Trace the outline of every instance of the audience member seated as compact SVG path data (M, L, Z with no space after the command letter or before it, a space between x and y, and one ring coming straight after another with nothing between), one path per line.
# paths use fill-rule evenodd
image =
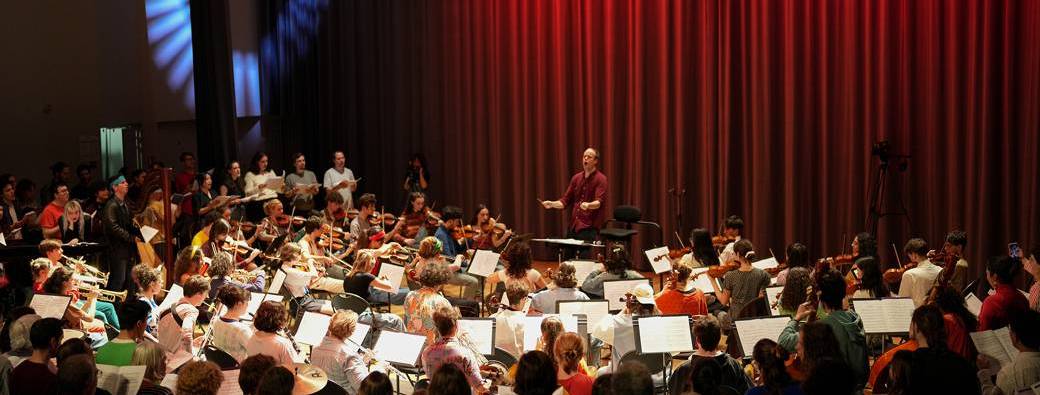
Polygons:
M559 335L551 348L557 367L556 378L559 385L570 395L591 395L594 380L587 375L582 366L586 349L584 341L580 336L572 332L566 332Z
M935 393L979 394L980 390L974 369L968 361L947 348L945 322L941 310L933 305L926 305L916 308L912 317L909 335L916 340L919 347L914 352L910 375L910 393L916 394Z
M635 350L633 326L633 316L653 315L657 312L653 296L653 291L649 284L640 284L629 292L625 308L617 314L606 316L600 322L593 325L592 336L612 346L612 351L609 364L600 368L597 375L612 372L617 368L623 356L629 352Z
M482 383L479 366L472 351L459 343L456 337L458 328L457 323L458 315L450 306L439 308L433 312L432 319L438 335L437 340L424 349L421 355L422 366L425 372L437 372L446 365L452 365L464 374L466 380L475 393L485 393L489 390ZM436 388L436 378L439 373L435 373L431 389ZM428 273L432 268L427 268Z
M793 395L799 395L803 394L798 382L794 381L787 372L785 364L789 356L787 352L775 342L769 339L762 339L755 343L753 354L753 364L758 375L756 380L757 386L748 390L745 395L770 395L774 394Z
M1040 313L1033 311L1029 311L1013 318L1010 324L1010 335L1013 345L1019 352L1012 361L1002 366L986 356L980 356L978 363L980 370L978 375L983 387L983 394L1016 394L1018 390L1028 387L1040 381Z
M56 368L51 362L51 358L55 357L63 336L62 322L55 318L43 318L34 323L30 331L30 338L33 350L32 355L17 366L11 372L9 388L12 394L46 393L50 391L56 378Z
M219 367L215 364L211 362L199 361L194 361L186 364L180 368L177 379L175 393L179 395L216 395L220 389L223 379L223 375Z
M240 373L238 379L238 384L244 395L256 395L261 378L271 369L278 365L275 359L271 356L259 354L248 357L240 363Z
M531 293L545 288L546 284L539 271L532 268L532 260L530 247L524 240L510 245L501 258L506 267L490 275L486 281L486 285L495 290L495 286L501 282L507 287L514 283L519 283L524 285Z
M126 366L131 363L138 342L142 341L147 325L147 318L151 309L145 302L138 300L130 300L122 304L120 311L120 320L124 325L117 337L113 339L97 350L96 359L98 364L118 366Z
M246 315L250 298L250 293L243 289L233 285L227 284L219 289L216 296L221 305L227 309L224 315L215 320L211 320L212 332L212 342L214 346L232 356L236 361L241 362L247 357L246 344L253 335L253 329L251 324L242 321L242 317Z
M132 366L145 366L145 373L138 395L174 395L170 388L159 386L166 374L167 365L166 354L159 344L151 341L143 341L135 348L131 363Z
M531 309L546 314L557 314L556 301L589 300L588 296L577 288L576 275L576 269L570 263L562 262L550 278L554 286L542 291L535 293L532 297Z
M692 367L704 360L715 360L720 370L720 384L728 386L743 394L752 386L752 382L744 372L739 362L726 353L718 349L722 333L720 323L714 316L706 315L695 319L693 326L693 332L697 348L689 358Z
M999 329L1008 325L1012 317L1018 316L1028 310L1028 300L1013 286L1022 265L1019 258L1004 257L989 262L986 271L986 280L995 291L995 293L985 298L979 313L979 331Z
M76 244L80 242L94 242L96 238L92 224L93 220L91 216L84 213L79 203L74 200L70 200L65 204L63 214L58 221L59 229L57 239L66 244Z
M505 295L509 302L509 306L504 306L490 317L495 319L495 346L518 358L523 352L524 336L524 318L527 314L522 310L527 301L528 290L522 282L516 282L508 285Z
M433 317L435 312L443 308L451 309L452 305L440 292L451 276L449 269L443 264L437 263L428 266L423 269L418 280L423 287L407 294L404 304L404 321L407 332L426 335L428 344L432 344L438 335Z
M280 331L284 330L288 320L288 312L282 302L272 301L265 301L259 307L253 322L256 331L246 343L246 353L250 356L261 354L272 356L278 365L292 366L294 362L300 359L298 353L293 344L288 338L279 335Z
M692 269L686 266L675 264L670 279L666 281L665 285L662 290L655 296L655 301L662 314L674 314L703 315L708 314L707 306L705 300L703 292L697 288L688 289L688 281L690 277Z
M523 354L519 359L513 391L519 395L529 395L552 394L559 385L556 378L557 370L553 358L548 354L542 351L534 350Z
M70 200L70 192L68 187L64 183L60 183L55 186L50 201L44 209L39 220L39 224L43 231L44 238L49 239L56 239L60 240L59 218L64 214L65 204Z
M193 353L193 338L195 325L199 315L198 307L205 299L209 290L209 281L204 277L195 274L183 284L183 296L168 310L163 312L159 325L159 342L168 353L175 353L179 350Z
M598 267L589 273L580 289L594 299L603 299L603 283L608 280L625 279L637 279L644 278L639 272L630 269L631 265L627 256L624 252L617 252L612 258L607 259L603 268Z
M355 331L359 316L354 312L349 310L336 312L330 319L328 331L322 342L311 351L310 360L313 365L321 369L327 373L330 381L334 382L342 388L349 394L355 394L359 391L362 381L372 373L386 369L378 365L370 371L366 358L358 353L358 345L354 344L348 340Z
M75 395L108 394L108 392L97 387L98 383L98 371L94 361L89 355L83 354L72 356L64 360L58 365L57 370L56 380L49 382L39 382L35 388L38 390L40 385L55 388L54 393L60 395ZM26 392L27 393L46 393L42 391Z

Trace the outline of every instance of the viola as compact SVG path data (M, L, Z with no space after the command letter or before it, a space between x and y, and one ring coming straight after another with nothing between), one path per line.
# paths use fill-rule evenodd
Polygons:
M788 267L787 262L785 261L780 261L777 266L770 268L763 269L770 275L770 276L775 277L782 271L787 269Z
M228 240L221 246L223 250L236 255L247 255L252 253L254 249L249 246L243 242Z
M849 264L853 262L853 255L849 254L841 254L833 256L821 258L817 261L818 265L821 264L826 264L833 268L837 266Z
M390 213L384 212L381 217L384 230L385 229L390 229L394 228L399 220L403 220L403 218L399 218Z
M740 266L739 262L734 260L727 263L714 266L711 266L708 271L701 273L708 273L709 276L713 278L723 278L728 271L737 270Z
M341 241L347 239L349 234L339 227L333 227L328 225L324 225L325 232L323 236L327 235L333 238L340 239Z

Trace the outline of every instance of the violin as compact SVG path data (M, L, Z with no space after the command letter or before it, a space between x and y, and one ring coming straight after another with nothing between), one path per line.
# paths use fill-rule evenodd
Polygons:
M458 240L472 238L477 235L477 231L470 225L464 225L466 226L456 227L453 231L453 237Z
M291 216L286 214L282 214L274 218L276 224L280 227L289 227L290 223L294 226L300 226L307 220L303 217L297 216Z
M682 258L683 256L692 252L692 247L683 247L676 249L669 249L668 258L674 260Z
M825 265L831 268L835 268L838 266L845 265L849 264L853 262L853 255L849 254L840 254L835 256L820 258L817 262L817 266Z
M720 278L724 277L726 273L733 270L737 270L740 266L739 262L734 260L727 263L714 266L710 267L707 272L711 277L716 278Z
M775 277L782 271L787 269L788 267L787 261L779 261L777 266L770 268L763 269L772 277Z
M384 212L381 217L382 223L384 229L393 229L396 225L398 221L402 221L404 217L397 217L390 213Z
M712 237L712 243L713 247L718 248L723 248L730 243L736 242L737 241L736 237L730 237L723 235L717 235Z
M338 227L333 227L329 225L323 225L325 232L322 236L327 236L338 239L344 240L349 237L349 233L345 232L342 228Z
M507 231L511 231L505 224L500 222L496 222L491 228L490 231L496 236L500 237L506 233Z
M316 243L319 247L327 249L330 248L337 251L342 250L346 248L344 242L336 238L332 238L324 234L319 237Z
M346 213L344 214L348 221L352 221L359 216L359 210L353 208L348 210L342 211L343 210L340 211Z
M241 221L232 220L230 223L232 230L240 230L245 233L253 231L256 229L256 225L249 221Z
M222 246L223 250L236 255L247 255L252 253L255 249L244 243L236 240L225 240Z

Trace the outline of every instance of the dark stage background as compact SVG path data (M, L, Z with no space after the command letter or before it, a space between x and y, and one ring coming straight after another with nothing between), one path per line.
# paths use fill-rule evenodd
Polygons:
M842 240L865 228L871 179L878 162L869 152L874 141L891 140L894 153L913 155L906 172L891 174L887 210L896 208L900 197L909 211L909 222L899 217L882 219L879 230L883 258L895 264L890 245L918 235L939 246L947 230L962 228L969 233L968 255L975 268L986 257L1005 253L1007 241L1037 242L1038 158L1040 148L1040 1L578 1L483 0L389 1L363 0L330 2L270 1L262 13L261 77L265 132L275 165L284 166L291 151L303 150L316 170L328 168L330 151L343 148L363 190L375 192L389 208L400 210L405 161L411 152L423 152L431 161L430 201L464 207L468 217L476 203L486 203L509 225L541 235L561 235L565 227L565 212L541 210L534 198L557 198L580 167L581 150L590 145L604 152L601 167L610 180L608 207L633 203L665 227L671 245L675 229L686 235L693 226L718 230L722 218L734 212L746 218L748 235L763 256L797 240L807 244L815 255L839 253ZM680 231L670 188L686 188ZM284 18L288 10L310 18Z

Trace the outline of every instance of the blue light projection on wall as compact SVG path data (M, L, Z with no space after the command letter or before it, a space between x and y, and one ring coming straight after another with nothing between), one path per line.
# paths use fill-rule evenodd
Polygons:
M265 64L273 67L283 73L291 69L293 65L280 63L306 57L310 50L310 45L318 40L318 29L320 24L321 16L328 7L328 0L288 0L276 19L274 29L267 35L261 38L261 52Z
M175 94L179 96L187 109L194 111L193 56L189 0L147 0L145 6L148 23L147 33L155 64L164 77L167 87ZM232 54L237 116L260 116L260 110L258 57L255 51L245 51L233 49Z

